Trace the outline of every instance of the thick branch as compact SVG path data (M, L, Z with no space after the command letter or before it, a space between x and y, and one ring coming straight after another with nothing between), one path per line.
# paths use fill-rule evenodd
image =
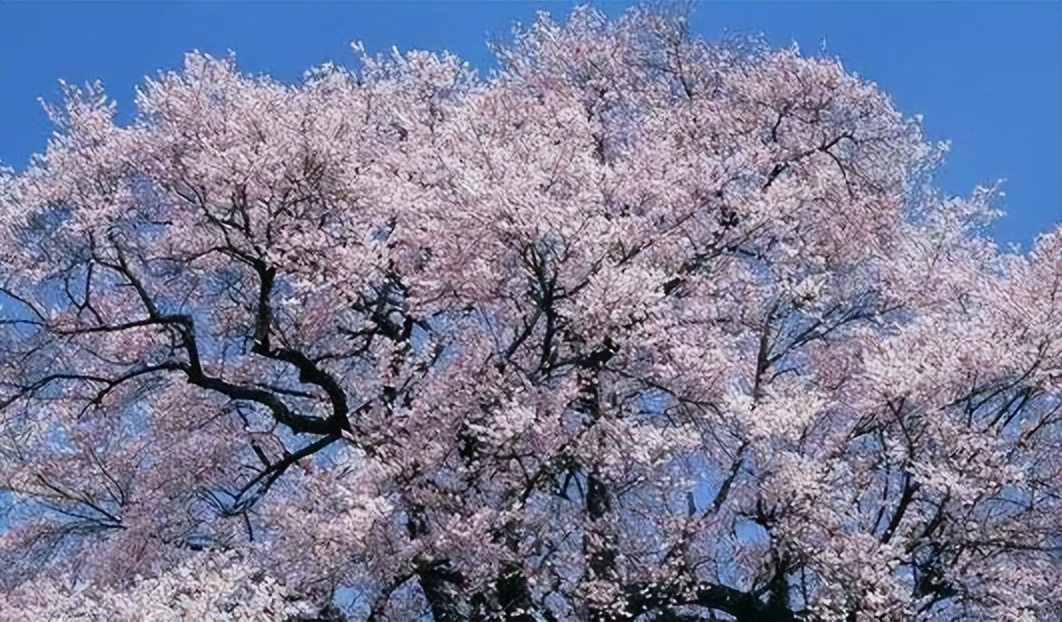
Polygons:
M273 349L270 345L272 314L271 306L269 302L276 272L274 268L268 267L263 262L256 262L255 267L260 277L259 301L255 327L255 345L251 351L264 357L288 363L299 369L299 378L301 382L313 384L323 389L327 395L332 406L331 422L342 429L351 430L348 418L349 408L345 392L334 377L321 369L312 361L299 351L288 348Z

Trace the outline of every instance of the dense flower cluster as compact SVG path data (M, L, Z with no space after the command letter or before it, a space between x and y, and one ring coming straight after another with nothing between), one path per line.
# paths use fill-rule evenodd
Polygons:
M635 10L612 22L593 10L579 10L563 25L543 16L498 52L499 70L485 79L452 56L424 53L362 58L357 72L324 65L295 86L240 73L232 60L190 53L182 70L148 80L137 94L138 117L123 127L99 85L68 89L65 103L50 109L57 132L24 172L0 172L0 610L2 619L273 619L468 620L1053 620L1060 610L1062 383L1062 232L1046 233L1026 255L1001 253L978 229L992 214L996 189L979 189L968 199L943 199L931 182L943 146L930 145L877 87L845 72L838 62L737 40L714 46L690 36L682 18Z

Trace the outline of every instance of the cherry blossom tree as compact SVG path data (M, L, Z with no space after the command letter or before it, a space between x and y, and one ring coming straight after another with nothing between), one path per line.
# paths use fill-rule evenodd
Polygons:
M233 59L189 53L182 69L147 80L138 91L136 120L121 126L101 86L65 87L65 101L48 109L56 128L46 150L23 171L0 174L0 618L7 620L647 620L1058 620L1062 550L1062 233L1055 229L1024 254L1001 253L983 232L1000 192L980 187L968 198L945 198L932 183L945 146L929 144L876 86L845 72L839 62L737 40L711 45L689 34L683 18L635 9L615 21L583 8L562 24L544 15L497 50L498 70L483 78L451 54L361 55L358 70L320 66L296 86L238 72Z

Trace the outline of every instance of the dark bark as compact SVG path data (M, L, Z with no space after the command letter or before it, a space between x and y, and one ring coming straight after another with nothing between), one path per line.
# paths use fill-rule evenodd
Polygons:
M463 610L455 588L459 587L464 581L462 575L453 568L449 560L433 560L419 565L416 574L422 590L428 603L435 622L465 622L469 617Z
M678 586L662 586L642 584L633 584L625 587L624 591L628 604L625 616L611 618L617 620L632 620L643 614L657 612L674 615L674 609L683 606L702 607L733 616L738 622L795 622L798 618L784 603L774 598L765 602L752 594L720 584L700 584L688 589Z

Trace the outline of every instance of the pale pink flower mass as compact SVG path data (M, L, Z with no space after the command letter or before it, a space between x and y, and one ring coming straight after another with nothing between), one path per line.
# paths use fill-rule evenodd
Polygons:
M583 8L562 24L544 15L497 50L499 69L486 78L452 55L418 51L373 57L363 53L358 71L322 65L295 86L239 72L233 59L190 53L182 69L146 80L137 95L137 119L121 126L101 86L65 87L65 102L49 108L56 130L46 149L23 171L0 174L0 620L739 620L1057 620L1061 615L1062 231L1046 232L1028 254L1004 254L982 232L1000 190L979 188L968 198L945 199L931 181L942 154L878 87L847 73L836 60L694 38L680 18L634 10L615 20Z

